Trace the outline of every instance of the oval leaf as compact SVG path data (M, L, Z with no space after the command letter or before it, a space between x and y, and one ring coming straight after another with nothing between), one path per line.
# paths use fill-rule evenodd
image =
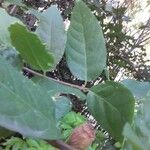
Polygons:
M105 129L117 140L121 142L122 142L123 138L122 133L123 128L126 122L127 122L131 123L133 119L134 109L134 97L133 97L131 92L125 87L122 84L109 81L104 84L97 85L93 87L92 88L90 92L88 93L87 97L87 101L88 107L90 111L95 118L102 126Z
M68 31L67 37L66 52L67 62L70 69L74 76L78 77L79 79L87 81L88 80L92 80L99 76L103 70L106 64L106 50L105 43L103 35L102 30L97 20L88 7L80 0L76 3L76 4L73 10L71 20L71 24Z
M55 111L53 102L48 93L39 86L37 86L30 80L24 77L21 73L16 71L7 61L0 57L0 126L4 127L9 129L20 133L26 136L36 137L46 139L56 139L60 138L58 137L56 125L55 120Z
M12 44L25 60L30 65L34 68L32 69L43 70L41 71L49 70L52 66L54 60L52 54L48 53L45 49L45 45L43 45L38 37L34 34L30 32L23 26L17 23L15 23L9 27L10 35Z
M36 34L40 37L41 41L45 43L48 51L53 53L55 59L54 68L58 62L59 62L62 57L64 53L66 40L66 35L64 26L62 16L61 18L60 12L57 8L56 6L52 6L49 8L44 12L40 15L38 15L39 22L38 27L36 31Z

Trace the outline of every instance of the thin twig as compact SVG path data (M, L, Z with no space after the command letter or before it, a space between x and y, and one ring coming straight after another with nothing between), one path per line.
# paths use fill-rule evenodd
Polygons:
M69 145L60 140L55 140L53 141L47 141L48 143L55 147L60 149L61 150L78 150Z
M55 79L44 75L33 70L26 67L23 67L23 69L35 75L45 78L49 80L51 80L64 85L79 89L79 90L88 91L89 89L85 87L81 86L80 86L73 84L58 80Z
M10 9L9 14L11 15L16 11L17 5L12 5L14 6Z

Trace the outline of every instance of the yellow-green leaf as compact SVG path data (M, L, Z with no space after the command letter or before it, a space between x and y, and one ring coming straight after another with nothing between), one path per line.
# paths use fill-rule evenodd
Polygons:
M24 26L17 23L15 23L9 27L10 35L12 44L21 55L24 60L30 65L31 65L33 69L41 70L45 71L50 69L52 66L54 61L53 57L51 53L47 52L45 46L35 34L28 31Z

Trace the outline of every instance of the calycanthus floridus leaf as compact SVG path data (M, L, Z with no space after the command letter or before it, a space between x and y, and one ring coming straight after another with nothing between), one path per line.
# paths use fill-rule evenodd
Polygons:
M55 67L62 57L64 53L66 41L66 34L64 26L62 16L61 18L60 12L57 8L56 6L51 6L44 12L40 15L38 15L39 23L36 32L36 34L40 37L41 41L45 43L46 45L47 51L48 51L54 54L55 62L53 66L54 67Z
M69 68L74 76L75 76L81 80L86 80L84 81L92 80L96 78L101 74L103 70L106 65L106 51L105 42L102 31L101 27L98 22L98 21L87 6L80 0L78 0L76 3L72 13L71 19L71 23L68 31L67 36L66 50L65 52Z
M0 126L20 133L25 136L27 136L45 139L57 139L61 136L59 135L58 134L58 130L56 126L55 117L55 113L54 104L49 94L39 86L35 85L31 80L29 80L22 75L21 72L16 71L8 62L1 57L0 58Z
M88 93L87 98L87 103L89 110L95 118L102 126L105 129L118 141L121 142L123 141L123 137L122 134L123 128L126 123L126 122L131 123L132 123L134 112L134 105L135 101L133 96L132 94L126 87L119 83L111 82L113 81L109 81L104 84L100 84L92 87L90 92Z
M45 71L49 70L52 66L54 62L54 59L51 53L47 52L45 46L40 40L37 36L37 35L28 31L25 26L21 25L17 23L15 23L9 27L10 35L12 44L21 55L22 57L33 69Z

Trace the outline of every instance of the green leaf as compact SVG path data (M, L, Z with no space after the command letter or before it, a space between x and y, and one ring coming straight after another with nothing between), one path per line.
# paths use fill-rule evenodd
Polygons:
M14 69L7 61L0 57L0 126L4 127L11 130L18 132L26 136L36 137L46 139L55 139L59 138L58 135L55 120L55 111L53 102L48 93L39 86L35 85L32 81L26 78L19 72Z
M21 148L21 147L24 142L21 138L15 137L10 137L12 138L5 140L7 141L3 143L3 146L5 146L5 150L9 150L13 148L12 147L18 147L18 149L17 150ZM15 149L13 149L13 150L14 150Z
M59 120L64 116L71 110L72 106L72 104L69 99L63 96L59 96L61 97L55 98L55 109L56 119Z
M78 77L79 79L87 81L88 80L92 80L96 78L101 74L103 70L106 65L106 51L105 42L102 31L101 27L98 22L94 15L93 15L88 7L80 0L76 3L72 13L71 22L68 32L67 36L66 53L67 62L70 69L74 76Z
M19 22L19 20L17 18L13 17L10 16L4 9L0 8L0 21L1 19L0 28L0 45L2 45L8 47L12 47L11 43L10 36L8 29L8 28L10 25L11 24L15 22Z
M63 123L61 124L69 125L73 128L80 125L80 124L84 124L82 123L86 122L86 118L79 113L76 113L72 111L70 112L66 115L63 117L61 122Z
M133 119L134 109L134 98L132 95L132 94L126 87L119 83L111 82L113 81L109 81L104 84L100 84L93 87L91 89L87 96L87 104L90 111L97 121L101 124L103 128L109 132L117 141L122 142L123 138L122 133L123 128L126 122L127 122L131 123Z
M39 16L38 15L39 22L38 27L36 31L37 35L40 37L41 41L43 41L46 45L47 50L52 53L54 54L55 62L53 67L55 67L62 57L64 53L66 40L66 35L64 27L63 20L60 14L60 12L57 8L56 6L52 6L49 8Z
M36 139L29 138L23 139L16 137L10 137L12 138L5 140L7 141L3 143L3 146L5 146L5 150L11 150L9 149L14 150L57 150L45 141L44 140ZM22 149L22 147L26 147L26 149Z
M56 96L63 93L76 95L78 97L82 100L85 100L86 98L85 94L78 89L65 85L61 84L62 83L56 82L48 79L38 78L40 77L35 77L34 76L33 81L39 85L44 89L50 93L52 94L50 95Z
M33 147L38 148L40 147L38 141L37 141L33 139L27 139L26 142L27 143L29 147Z
M145 96L150 89L150 82L142 82L130 79L127 79L122 81L123 85L125 85L133 94L137 99L141 99L141 98L145 97Z
M30 64L33 68L34 69L45 71L50 69L52 66L54 60L52 54L48 53L45 48L45 44L44 46L36 35L30 32L23 26L17 23L14 24L9 27L9 28L12 44L19 52L23 58L24 58L26 62Z

